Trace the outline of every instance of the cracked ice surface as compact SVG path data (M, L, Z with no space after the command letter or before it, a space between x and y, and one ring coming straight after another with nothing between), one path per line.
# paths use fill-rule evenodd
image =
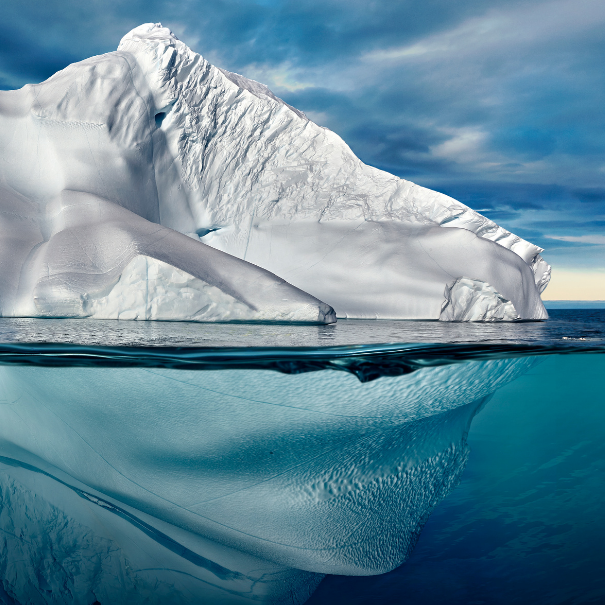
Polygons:
M332 322L336 316L358 318L439 318L447 284L465 276L484 283L513 305L520 319L541 319L547 316L539 295L549 281L550 269L540 256L541 249L519 238L455 200L363 164L336 134L309 121L304 114L284 103L263 85L211 65L159 24L145 24L126 35L116 51L73 64L41 84L0 93L0 255L0 311L3 316L163 318L200 321L249 320ZM141 271L142 264L152 267L152 275Z
M445 292L445 301L439 317L440 321L514 321L520 318L512 303L504 298L490 285L480 281L462 277L447 285Z

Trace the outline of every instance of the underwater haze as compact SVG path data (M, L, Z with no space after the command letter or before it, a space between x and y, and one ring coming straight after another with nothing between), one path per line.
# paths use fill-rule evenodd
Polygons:
M20 319L0 319L0 604L238 603L381 604L601 603L605 601L603 500L605 432L605 310L551 310L549 322L451 323L420 321L339 321L336 325L223 324Z
M605 579L602 566L605 559L605 525L601 515L605 474L605 355L576 354L568 356L553 355L546 358L520 378L499 390L473 421L468 435L469 461L458 487L437 507L424 528L414 552L403 566L388 574L369 578L327 577L308 604L364 603L444 605L532 603L537 604L584 604L605 602Z

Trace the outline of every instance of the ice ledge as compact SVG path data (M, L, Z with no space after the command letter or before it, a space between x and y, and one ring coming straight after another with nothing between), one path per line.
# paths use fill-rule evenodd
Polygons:
M125 267L118 281L107 295L98 297L87 296L83 305L85 314L96 319L163 320L173 320L207 322L236 321L280 321L310 323L332 323L336 321L334 310L324 303L282 299L258 308L248 304L224 291L167 263L148 256L138 255Z
M512 302L503 297L489 284L480 280L464 277L460 277L446 285L444 294L445 298L438 321L458 321L462 322L479 321L513 321L521 319Z

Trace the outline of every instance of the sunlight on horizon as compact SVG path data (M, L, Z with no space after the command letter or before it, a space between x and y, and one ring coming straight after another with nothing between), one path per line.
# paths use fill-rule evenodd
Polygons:
M546 301L553 300L583 300L587 301L596 300L605 300L605 270L581 270L557 269L553 268L551 281L549 285L542 295L542 299Z

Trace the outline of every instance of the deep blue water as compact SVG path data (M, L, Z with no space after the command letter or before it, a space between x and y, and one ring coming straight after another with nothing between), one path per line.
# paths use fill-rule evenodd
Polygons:
M548 311L555 309L575 310L584 309L605 309L605 300L585 301L554 300L553 300L551 301L544 301L544 305Z
M468 438L470 457L459 486L436 508L423 530L414 552L404 565L386 575L362 578L326 577L308 604L315 605L332 603L440 605L533 603L549 605L605 603L605 519L602 512L605 501L605 355L550 356L522 377L502 388L473 420Z
M550 321L507 324L441 324L437 322L341 322L335 326L223 325L65 320L0 320L0 404L0 412L15 425L0 441L0 604L56 603L158 603L303 602L311 592L308 604L570 604L605 603L605 341L605 309L554 309ZM107 409L130 404L136 417L153 419L155 406L165 412L155 440L173 423L171 408L195 409L195 400L183 406L193 377L207 390L199 405L226 405L219 397L235 397L242 410L272 401L295 411L325 399L315 412L330 414L332 405L357 398L363 409L365 392L373 393L378 411L382 386L401 380L404 407L414 395L405 384L432 369L443 369L435 397L451 407L430 411L431 395L422 398L421 413L408 421L372 414L368 426L347 425L346 420L305 424L300 450L295 450L297 421L284 414L283 442L265 426L280 408L274 407L254 426L256 411L239 429L237 415L228 422L237 428L222 454L233 480L265 468L261 450L271 459L291 444L293 460L286 472L308 463L302 460L318 440L329 445L330 456L317 449L340 486L347 484L353 453L334 466L329 458L350 443L368 444L368 453L351 450L389 479L387 460L411 454L423 460L432 446L438 454L415 467L436 477L428 483L418 476L412 489L434 491L436 508L409 493L408 500L426 508L427 522L405 547L411 554L405 563L388 573L367 576L327 575L318 585L314 575L245 571L237 556L192 541L163 520L155 522L150 510L110 489L65 448L58 458L53 452L65 443L36 450L46 425L36 426L38 410L52 420L60 411L62 395L73 403L63 420L80 422L77 440L89 430L113 438ZM375 527L381 526L388 544L388 524L376 525L376 518L403 519L409 510L393 511L389 498L399 479L395 479L343 519L369 540ZM220 579L219 592L196 592L202 584L177 584L193 569ZM155 561L130 583L134 542ZM472 391L489 380L489 363L499 372L515 372L473 401ZM368 573L380 566L380 556L368 552L355 563L362 574L366 556ZM263 601L251 594L262 581L279 596ZM295 506L283 527L283 542L292 541L287 525L299 523ZM234 376L219 389L203 377ZM141 470L153 476L154 460L141 460ZM338 524L324 527L334 540L339 541ZM132 391L121 403L113 400L133 382ZM446 463L449 439L459 454ZM210 417L191 429L203 435ZM157 457L157 478L162 479L163 458ZM171 465L177 475L194 467ZM455 407L457 392L469 402ZM77 399L91 414L89 426ZM142 394L145 376L154 383ZM145 408L146 398L157 396L157 402ZM274 586L267 577L284 575ZM468 458L460 455L460 445L468 448ZM276 508L275 524L285 522ZM321 515L308 528L321 527ZM26 448L30 425L32 452ZM49 451L48 460L39 459L40 451ZM283 595L275 587L280 582L287 588ZM418 388L434 387L428 378ZM2 477L18 481L2 486ZM375 552L384 548L378 535ZM196 468L203 470L206 464L201 457Z

